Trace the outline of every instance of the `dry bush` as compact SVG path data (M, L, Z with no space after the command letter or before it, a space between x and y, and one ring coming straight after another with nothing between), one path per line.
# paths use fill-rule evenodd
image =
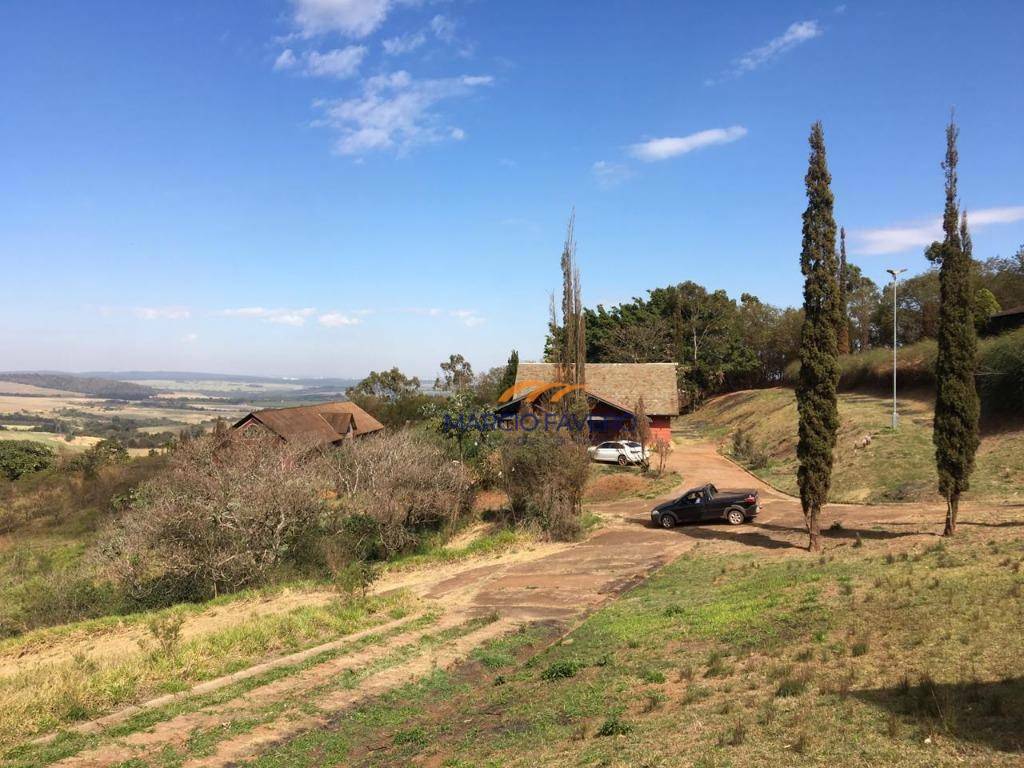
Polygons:
M656 475L659 477L663 475L666 467L668 456L672 449L672 442L661 435L657 435L653 440L653 444L652 449L656 456L655 465Z
M441 530L452 531L472 508L472 476L463 465L447 458L439 445L414 431L406 429L356 440L327 456L328 474L337 495L335 529L350 559L387 558L414 548L425 532Z
M144 605L158 605L176 601L201 599L266 581L270 573L281 565L301 559L318 533L326 511L325 480L320 453L301 446L288 445L269 437L249 435L229 440L202 438L183 443L171 454L166 471L139 488L131 504L106 534L101 549L111 570L130 598Z
M585 445L569 436L556 432L538 430L531 432L517 432L508 434L498 449L501 468L499 482L509 499L512 515L516 522L536 522L553 538L563 540L571 539L580 534L583 490L589 473L589 460Z

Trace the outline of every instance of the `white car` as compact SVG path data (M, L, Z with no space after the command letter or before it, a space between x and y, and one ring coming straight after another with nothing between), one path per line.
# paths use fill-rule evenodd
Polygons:
M622 466L630 464L644 464L648 458L647 452L643 448L640 443L633 441L609 441L587 448L591 460L604 463L616 463Z

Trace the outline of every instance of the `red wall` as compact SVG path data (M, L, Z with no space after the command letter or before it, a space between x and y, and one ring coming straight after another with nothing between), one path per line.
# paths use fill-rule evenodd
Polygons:
M659 437L671 442L671 417L662 415L664 416L651 416L651 426L650 428L652 440Z

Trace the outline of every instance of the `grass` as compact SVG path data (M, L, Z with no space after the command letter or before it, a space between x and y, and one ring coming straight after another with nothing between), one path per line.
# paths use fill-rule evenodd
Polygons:
M479 536L463 546L452 546L444 543L443 539L429 540L421 547L420 551L398 557L386 563L386 569L396 571L433 565L459 562L474 557L488 556L501 554L533 540L533 536L528 531L509 528L504 528Z
M841 550L825 558L698 554L681 558L640 587L591 616L564 641L525 659L507 647L480 650L478 671L461 676L440 672L408 685L338 721L333 728L303 735L263 755L255 765L271 768L328 764L391 765L421 762L445 766L648 766L697 765L768 766L802 764L939 766L1019 765L1024 747L1024 688L1016 644L1006 640L1024 635L1024 614L1008 595L1023 580L1024 542L1019 538L987 541L987 531L971 533L940 548L910 547L890 559L877 543Z
M337 600L322 606L301 606L285 613L251 616L242 622L185 641L173 642L161 648L155 636L112 657L96 660L83 653L30 668L0 679L0 746L8 746L33 734L50 731L70 723L93 718L124 705L162 694L185 690L199 682L220 677L276 655L297 651L406 615L412 606L406 594L355 601Z
M902 416L899 431L891 430L891 399L866 393L842 393L839 397L840 430L837 443L831 497L835 502L937 501L937 484L931 428L933 409L927 395L901 397L898 405ZM797 419L795 397L792 389L776 388L733 393L714 398L698 411L680 418L680 427L718 444L722 452L728 454L731 434L740 428L747 431L756 446L769 454L768 466L751 470L759 477L787 493L796 494L796 433ZM1003 422L999 430L984 431L967 499L1024 502L1024 426L1011 429L1013 422ZM869 444L861 445L866 436L872 437Z

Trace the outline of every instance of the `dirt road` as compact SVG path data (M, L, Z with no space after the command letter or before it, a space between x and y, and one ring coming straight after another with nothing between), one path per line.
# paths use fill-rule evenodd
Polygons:
M649 511L656 501L634 499L590 506L603 520L603 526L586 540L573 544L548 544L506 555L398 575L385 580L378 589L408 588L442 617L434 625L403 632L379 644L311 666L228 700L192 709L120 738L102 738L97 744L57 764L71 766L108 766L131 760L145 760L175 749L183 754L185 765L221 766L244 761L294 736L337 719L354 705L440 666L456 665L479 644L530 622L544 621L568 630L576 621L687 550L696 546L752 551L765 556L801 556L806 539L799 501L772 489L716 453L710 444L683 440L672 455L669 466L685 478L666 498L688 487L711 482L722 488L759 488L763 503L761 516L745 526L687 525L668 531L649 526ZM851 546L858 536L864 540L911 541L941 533L944 506L915 504L883 506L830 505L824 513L823 529L838 521L842 526L826 532L826 547ZM962 514L968 524L990 524L1014 512L966 504ZM189 742L220 728L224 734L200 754L188 751ZM255 726L231 728L244 720L256 721ZM102 733L106 725L85 726ZM342 675L349 683L338 687Z

